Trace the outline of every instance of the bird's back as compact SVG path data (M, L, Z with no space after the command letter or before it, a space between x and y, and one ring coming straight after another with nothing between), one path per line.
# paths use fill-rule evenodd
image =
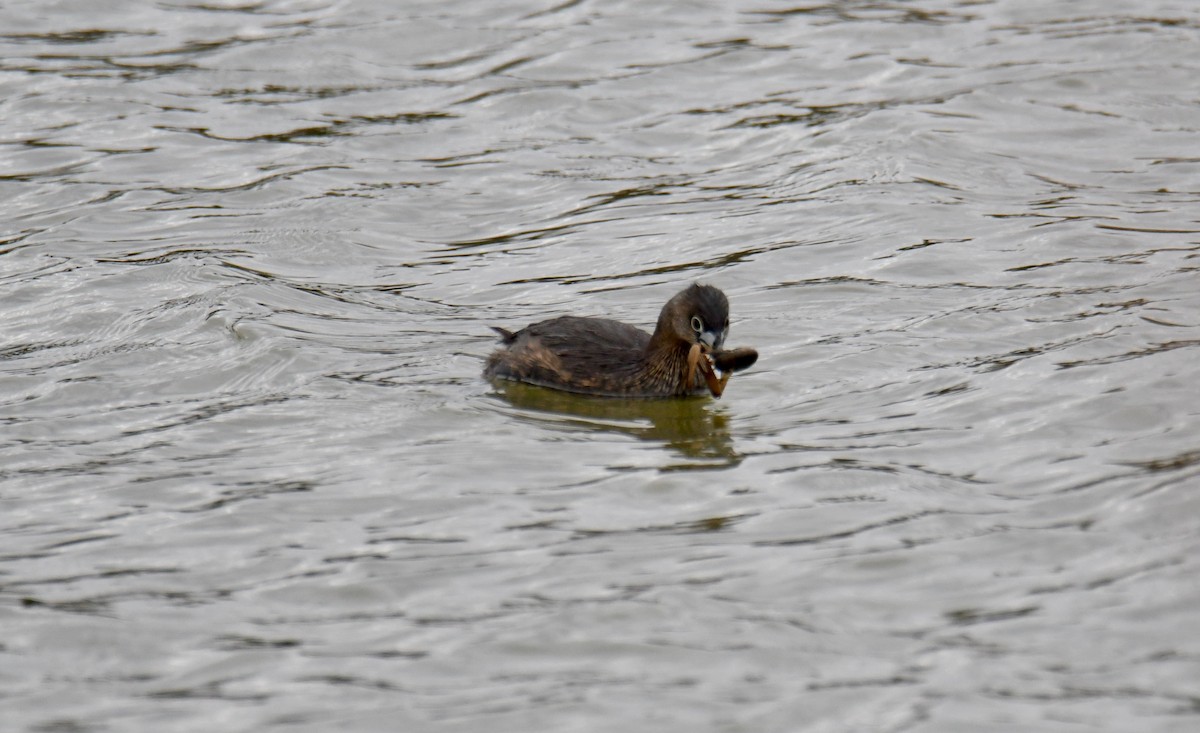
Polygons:
M611 319L565 316L533 324L515 333L498 329L506 348L499 349L489 357L484 373L487 378L512 379L576 392L613 395L627 394L636 390L635 376L643 367L650 334L632 326Z

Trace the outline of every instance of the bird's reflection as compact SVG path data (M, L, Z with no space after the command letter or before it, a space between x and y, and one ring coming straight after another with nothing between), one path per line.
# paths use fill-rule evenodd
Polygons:
M496 381L496 396L540 419L562 422L565 418L573 427L627 434L643 440L663 443L688 458L705 459L705 465L711 467L713 460L725 465L736 465L742 458L734 449L726 415L719 411L711 400L701 397L674 399L632 399L610 398L581 395L513 381Z

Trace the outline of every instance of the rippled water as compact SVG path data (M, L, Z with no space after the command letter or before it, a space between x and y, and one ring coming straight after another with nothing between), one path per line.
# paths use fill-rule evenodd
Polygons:
M6 2L0 15L0 603L0 721L11 731L487 730L492 731L1192 731L1200 727L1200 390L1200 146L1200 11L1192 2L1032 1L661 2L88 2ZM498 324L511 328L554 314L602 314L650 327L667 297L697 278L724 288L733 304L732 344L757 347L762 359L717 401L604 401L486 383L478 376Z

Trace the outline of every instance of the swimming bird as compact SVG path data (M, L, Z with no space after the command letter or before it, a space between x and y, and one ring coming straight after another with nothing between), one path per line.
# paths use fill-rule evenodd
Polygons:
M606 318L565 316L535 323L515 332L499 327L492 327L501 337L502 347L491 354L485 363L484 378L514 380L577 393L619 397L673 397L708 393L720 398L731 373L751 367L759 357L756 350L748 348L725 350L723 344L729 330L728 299L719 288L696 283L675 295L663 306L652 334L630 325Z

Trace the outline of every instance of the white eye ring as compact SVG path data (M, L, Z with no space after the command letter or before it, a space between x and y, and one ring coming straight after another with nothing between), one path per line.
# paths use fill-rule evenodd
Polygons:
M691 327L695 332L700 333L703 331L703 323L702 319L698 316L693 316L691 319Z

